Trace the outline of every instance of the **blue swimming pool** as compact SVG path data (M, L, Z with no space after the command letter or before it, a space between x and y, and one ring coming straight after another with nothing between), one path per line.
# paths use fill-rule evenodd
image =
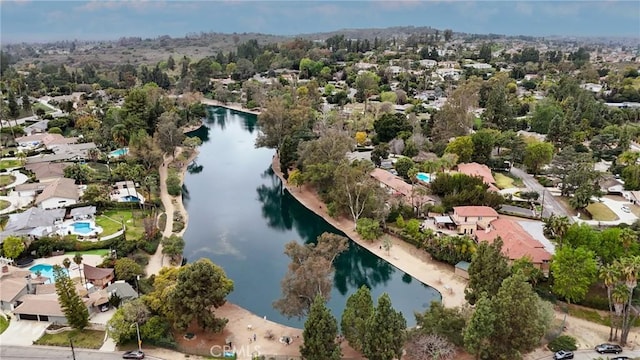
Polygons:
M124 202L140 202L140 199L137 197L132 195L129 195L121 197L121 200Z
M40 275L46 277L50 279L50 283L54 283L55 281L53 274L53 266L48 264L39 264L29 268L30 271L34 274L38 273L39 271ZM64 269L64 272L65 270L68 274L68 270Z
M431 179L431 176L428 174L426 173L420 172L416 174L416 178L420 181L427 183L430 183Z
M128 148L119 148L109 153L109 157L120 157L126 155L128 152Z
M75 232L81 234L85 234L90 233L93 229L91 228L91 224L88 222L75 222L72 224Z

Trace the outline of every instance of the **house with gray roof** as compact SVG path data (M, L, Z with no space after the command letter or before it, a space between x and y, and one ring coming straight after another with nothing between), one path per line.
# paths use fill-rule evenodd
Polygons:
M61 223L64 218L66 210L62 209L46 210L39 208L33 207L21 213L13 214L9 215L9 219L5 227L4 231L0 232L0 242L5 238L11 235L39 237L48 235L55 232L56 226Z
M138 298L138 293L131 285L124 281L120 280L113 283L106 287L106 290L109 294L109 296L116 295L121 298L123 302L129 301Z
M84 206L86 207L82 207L71 209L70 211L70 215L73 219L74 220L83 220L90 219L94 217L96 212L96 207L94 206Z
M42 162L40 163L35 163L27 164L24 168L35 174L35 177L41 182L45 182L54 180L58 178L64 177L64 169L71 164L67 163L59 162Z

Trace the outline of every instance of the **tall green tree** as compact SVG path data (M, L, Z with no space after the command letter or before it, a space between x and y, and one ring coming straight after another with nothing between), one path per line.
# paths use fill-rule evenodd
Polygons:
M465 297L469 303L474 304L480 295L484 293L490 298L496 295L503 281L510 275L510 271L507 259L502 253L503 241L498 237L490 244L487 242L481 242L473 256L469 269L469 282L465 292Z
M69 325L75 329L81 330L89 325L89 313L87 308L78 294L74 283L66 272L60 265L54 265L53 269L53 273L55 280L55 285L56 291L61 308Z
M491 359L516 359L521 358L522 354L530 351L539 345L541 339L550 325L551 318L547 314L543 315L539 309L542 308L540 300L522 273L518 272L505 280L496 295L492 300L495 317L494 328L491 338L491 344L489 354Z
M541 167L546 164L550 163L553 157L554 148L552 144L547 142L543 142L535 141L536 142L529 143L526 148L523 161L529 172L534 174L538 174Z
M374 308L373 302L369 288L364 285L347 299L346 305L341 318L341 327L342 333L351 346L358 351L362 350L365 338L367 332L366 323L369 318L373 314Z
M445 153L450 153L458 155L458 162L462 163L466 163L470 161L474 153L474 144L471 136L460 136L455 139L448 144L445 150Z
M463 333L466 323L466 316L464 312L461 308L448 308L438 301L432 301L429 308L423 313L415 313L416 320L416 324L420 326L420 332L427 334L433 334L441 336L457 346L463 346Z
M314 300L311 306L307 320L305 322L303 333L304 342L300 347L300 353L303 359L308 360L340 360L342 355L340 345L336 341L338 331L337 322L325 304L325 300L322 296L318 295Z
M564 246L557 250L553 257L551 265L551 270L553 274L553 292L565 298L569 303L583 300L589 288L596 279L598 271L598 267L594 252L582 246L575 248Z
M481 294L475 305L475 308L467 326L464 330L464 347L472 354L474 354L476 359L486 358L490 350L491 341L494 331L494 324L496 320L496 315L494 311L492 302L485 294Z
M4 256L11 259L16 259L26 248L23 238L16 236L11 235L5 238L2 244L2 248Z
M406 321L401 312L397 312L392 306L391 301L388 294L384 293L379 299L373 314L369 318L366 323L367 331L365 338L363 349L363 353L369 360L385 360L400 359L402 355L402 350L406 337Z
M228 279L223 269L209 260L203 258L181 268L178 274L176 284L169 295L167 300L176 318L176 326L181 329L186 329L194 319L200 327L207 330L220 331L229 320L216 318L213 310L223 305L226 301L226 296L234 289L233 281Z

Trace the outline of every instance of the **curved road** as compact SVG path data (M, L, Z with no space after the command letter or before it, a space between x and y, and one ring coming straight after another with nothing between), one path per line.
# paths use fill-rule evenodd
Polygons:
M571 216L567 212L561 203L555 199L555 197L532 176L521 169L514 167L512 167L510 171L511 174L521 179L526 187L531 190L540 193L543 199L543 217L550 217L551 215L562 216L566 216L572 224L573 220Z

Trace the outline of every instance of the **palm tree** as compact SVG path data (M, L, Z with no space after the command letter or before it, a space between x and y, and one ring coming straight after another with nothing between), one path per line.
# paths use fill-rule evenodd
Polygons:
M599 277L603 282L606 287L609 307L610 327L609 341L615 340L613 332L614 326L613 315L614 311L612 297L612 290L615 284L617 283L619 276L617 269L614 265L607 265L600 268ZM617 336L617 330L616 332L616 338Z
M117 124L113 126L111 130L111 134L113 138L113 140L121 146L125 146L127 142L127 137L129 133L129 131L125 125L123 124Z
M73 259L74 263L75 263L78 265L78 269L80 276L81 283L85 284L84 283L82 278L82 274L80 265L82 264L83 258L81 254L80 253L76 253Z
M71 260L69 258L65 258L62 263L65 268L67 271L67 273L71 265Z
M569 219L565 216L557 216L552 214L550 217L543 219L544 225L544 233L555 241L558 246L562 247L562 240L568 230L570 226Z
M96 148L92 148L87 151L88 158L93 162L96 162L97 160L100 156L100 150Z
M622 346L626 345L628 335L631 325L630 316L631 310L631 304L633 296L633 292L637 285L638 277L640 270L640 256L632 256L634 257L623 258L620 260L622 279L628 291L628 300L624 310L621 338L620 341Z
M629 298L629 293L627 288L623 283L618 283L613 289L611 296L614 307L615 313L618 318L617 324L615 326L615 332L613 336L613 340L617 339L618 329L623 328L623 316L625 312L626 303L628 302Z

